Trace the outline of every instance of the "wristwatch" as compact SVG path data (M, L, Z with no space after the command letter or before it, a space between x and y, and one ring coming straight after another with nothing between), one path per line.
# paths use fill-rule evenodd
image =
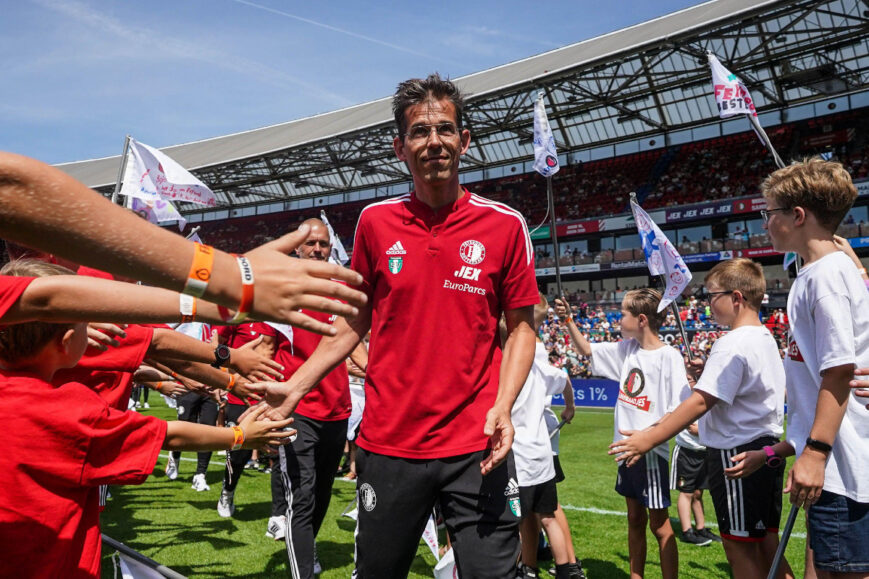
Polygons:
M771 468L777 468L781 464L783 459L777 454L775 452L771 446L764 446L763 449L767 456L766 465Z
M805 445L807 446L824 453L828 453L832 451L832 446L829 444L810 437L806 439Z
M210 365L216 368L220 368L227 365L230 359L231 351L227 345L223 344L219 344L214 351L215 361Z

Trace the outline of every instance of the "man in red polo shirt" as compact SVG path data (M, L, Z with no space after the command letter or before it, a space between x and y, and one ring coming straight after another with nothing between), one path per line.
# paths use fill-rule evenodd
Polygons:
M294 427L298 432L297 438L290 444L280 448L278 465L272 470L272 515L269 520L268 535L276 539L285 538L289 560L295 578L312 579L316 570L315 540L329 506L333 481L342 456L347 434L347 422L352 410L347 367L342 363L329 373L301 400L294 412ZM275 360L285 367L284 376L288 378L314 353L322 336L297 327L290 332L278 336ZM327 226L320 219L309 219L302 224L311 226L306 240L295 250L300 259L328 261L332 243ZM321 322L331 324L337 316L311 311L303 312ZM364 345L360 344L352 356L364 365L367 359Z
M360 448L357 458L359 507L356 570L360 578L406 576L435 501L440 504L455 552L459 575L466 577L513 577L519 548L517 529L520 513L515 470L509 450L514 436L509 414L532 364L535 346L532 310L538 300L531 243L523 217L511 208L471 194L458 183L459 158L470 146L470 132L461 126L463 99L456 86L434 75L401 83L392 102L399 134L394 140L394 150L413 175L414 192L365 207L359 218L351 268L362 274L369 301L356 318L336 321L337 335L322 339L316 351L284 385L272 386L265 399L276 408L271 415L289 415L305 394L344 359L371 328L366 385L366 405L357 442ZM493 366L493 357L498 344L497 321L503 312L509 335L500 367Z

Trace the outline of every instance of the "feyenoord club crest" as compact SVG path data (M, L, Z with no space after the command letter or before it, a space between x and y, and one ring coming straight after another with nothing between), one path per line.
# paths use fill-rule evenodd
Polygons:
M623 385L623 392L631 398L636 398L643 391L645 384L645 380L643 372L638 368L633 368L629 373L629 374Z
M365 510L371 512L376 506L377 501L375 492L372 486L365 482L359 489L359 501Z
M403 258L399 257L390 257L388 260L388 267L389 271L393 274L398 274L401 270L403 266Z
M486 253L485 247L479 242L475 240L468 240L462 244L459 251L461 259L466 263L470 265L475 265L480 263L484 260Z

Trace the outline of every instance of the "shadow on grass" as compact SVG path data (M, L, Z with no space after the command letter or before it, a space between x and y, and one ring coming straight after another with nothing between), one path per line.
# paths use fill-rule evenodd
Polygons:
M595 578L619 579L629 577L629 574L610 561L606 561L598 559L586 558L582 558L582 564L583 568L588 576Z

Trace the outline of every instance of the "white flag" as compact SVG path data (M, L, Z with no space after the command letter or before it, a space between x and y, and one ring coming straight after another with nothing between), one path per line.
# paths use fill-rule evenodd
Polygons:
M708 58L712 73L714 94L720 117L725 118L742 114L757 117L754 103L746 87L738 77L726 69L719 61L715 55L710 52Z
M156 224L176 220L181 231L186 227L187 221L178 211L171 202L161 199L151 201L147 201L137 198L128 198L132 200L130 208L137 213L150 222Z
M544 93L540 92L538 96L534 109L534 133L533 146L535 155L535 159L533 167L539 173L545 177L550 177L559 171L559 164L555 145L555 141L548 121L543 100Z
M453 549L449 549L438 562L433 571L435 579L458 579L459 576L455 562L455 557Z
M325 211L321 210L320 217L323 222L326 226L331 240L331 252L329 260L330 261L339 265L343 265L350 259L339 237L335 233L326 216Z
M172 159L160 151L130 138L128 165L129 169L125 174L132 178L125 178L120 193L127 196L149 201L174 199L213 207L218 203L213 192L198 179Z
M670 241L640 206L631 199L631 207L641 240L642 246L648 267L651 275L663 275L667 286L657 311L660 312L679 296L692 279L692 275L676 249Z
M123 554L118 553L118 557L121 574L122 579L162 579L166 576L156 570L146 565Z
M430 516L423 533L422 538L432 552L437 561L440 557L437 530L437 526L433 516Z

